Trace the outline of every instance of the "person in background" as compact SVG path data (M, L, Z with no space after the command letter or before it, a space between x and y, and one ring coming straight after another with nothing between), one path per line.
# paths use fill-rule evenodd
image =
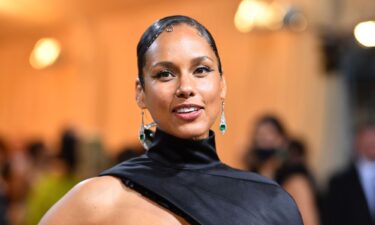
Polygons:
M275 179L276 171L281 167L285 157L286 157L288 144L288 139L286 131L284 126L278 118L272 115L265 115L257 121L253 135L251 147L249 148L248 155L248 167L250 171L256 172L271 179Z
M25 211L25 200L28 193L30 189L30 185L29 172L32 168L32 164L29 156L27 152L26 142L24 138L20 136L15 136L7 140L8 152L8 161L9 165L7 169L6 175L6 179L8 187L7 190L7 194L9 202L8 207L8 212L9 224L14 225L24 225Z
M304 220L305 225L314 224L320 224L320 219L318 207L318 195L315 180L307 165L306 153L306 149L305 145L302 141L295 139L290 139L287 150L287 156L281 166L276 172L275 179L287 192L291 194L296 201L301 213Z
M305 225L320 225L319 214L317 208L315 187L311 173L306 168L304 156L304 147L302 143L297 141L290 141L284 125L275 115L265 115L259 119L256 125L251 147L248 154L248 163L250 171L256 172L260 174L276 181L294 198L299 208Z
M40 176L43 175L48 168L47 166L48 164L48 151L46 147L46 146L42 140L31 140L27 145L27 147L26 152L30 162L30 167L28 173L28 177L29 181L27 182L30 184L31 188L37 180L38 181Z
M79 162L75 171L75 173L79 179L85 179L94 176L109 166L111 162L108 156L105 151L105 147L100 136L96 134L86 135L81 137L79 142L79 146L77 149L77 159Z
M333 176L330 181L326 197L324 219L324 225L375 225L375 123L366 123L357 130L355 140L355 155L354 159L345 170L338 173Z
M39 176L38 180L34 182L34 184L27 198L25 224L28 225L33 225L38 224L39 221L48 209L56 202L70 189L75 185L78 181L75 175L75 170L77 162L76 154L78 143L78 139L73 130L65 130L62 135L61 140L61 146L58 155L51 157L48 171Z
M7 148L5 140L3 140L0 136L0 224L3 225L7 225L9 221L8 214L8 195L7 197L8 185L6 179L9 168L8 155Z
M120 151L115 158L115 162L118 163L120 163L124 161L129 160L133 158L137 157L145 153L145 149L138 145L125 145L127 146L123 146Z

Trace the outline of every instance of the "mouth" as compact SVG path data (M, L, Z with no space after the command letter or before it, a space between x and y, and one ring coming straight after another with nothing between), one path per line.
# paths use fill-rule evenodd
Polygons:
M174 108L172 111L175 115L178 118L186 121L190 121L194 120L199 117L204 108L204 107L198 105L192 104L182 104L184 105L180 105Z
M180 105L174 108L173 109L172 111L176 113L190 113L196 111L197 111L204 108L204 107L194 104L184 104Z

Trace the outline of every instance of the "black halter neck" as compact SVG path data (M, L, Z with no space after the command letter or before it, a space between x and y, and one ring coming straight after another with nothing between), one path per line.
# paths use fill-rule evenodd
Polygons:
M299 225L303 224L296 206L288 194L272 181L252 173L235 170L220 162L215 149L214 133L210 131L209 138L197 141L178 138L158 129L149 150L145 155L123 162L101 174L115 176L121 179L126 186L134 190L163 207L186 219L191 225L226 225L230 224L241 225Z
M221 163L216 152L215 145L215 136L213 131L209 131L209 137L205 139L200 140L196 140L184 139L173 136L159 129L157 129L155 133L155 138L147 154L150 158L168 167L182 169L201 169L210 168Z

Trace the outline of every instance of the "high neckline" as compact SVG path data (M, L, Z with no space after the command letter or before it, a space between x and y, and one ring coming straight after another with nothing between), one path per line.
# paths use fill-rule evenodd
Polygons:
M150 158L160 163L164 166L181 169L199 169L210 168L219 164L220 164L220 160L217 154L215 144L215 136L214 132L210 130L208 138L199 140L184 139L176 137L165 132L158 128L155 133L154 141L153 141L147 154Z

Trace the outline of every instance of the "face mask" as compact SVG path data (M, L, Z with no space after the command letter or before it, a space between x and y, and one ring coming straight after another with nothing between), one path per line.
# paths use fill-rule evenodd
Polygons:
M273 148L257 148L253 150L254 154L257 159L261 161L265 161L275 156L278 150Z

